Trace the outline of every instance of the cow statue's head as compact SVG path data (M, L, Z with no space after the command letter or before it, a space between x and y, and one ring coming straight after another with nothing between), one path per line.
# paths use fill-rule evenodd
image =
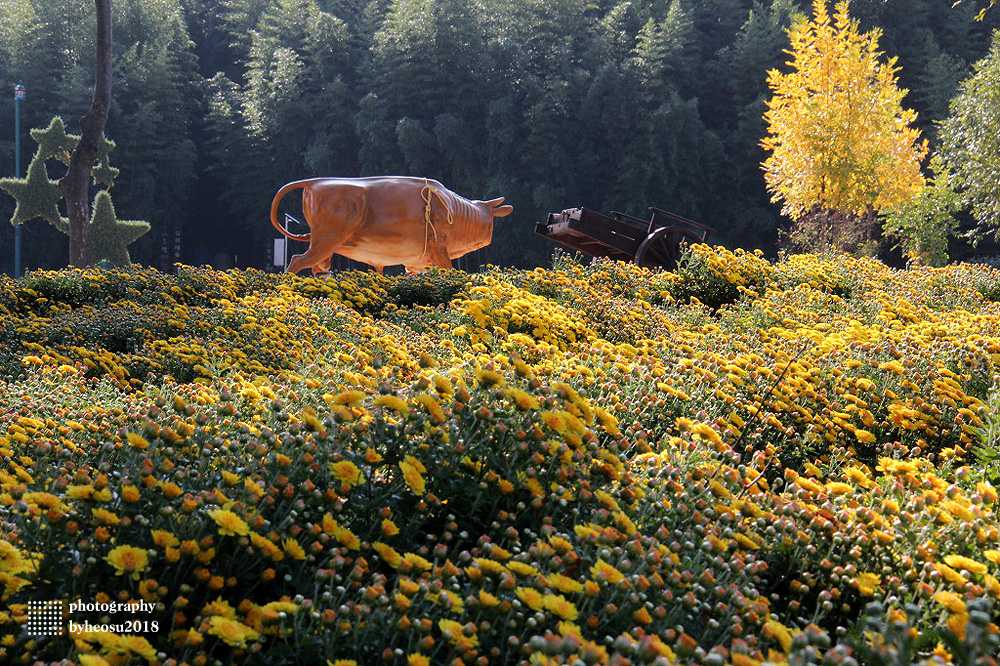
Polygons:
M472 203L481 211L484 219L487 223L482 229L482 233L477 234L475 238L470 238L471 243L466 252L477 250L485 247L492 242L493 222L495 218L507 216L513 212L513 207L510 205L502 205L505 199L504 196L486 201L476 201Z

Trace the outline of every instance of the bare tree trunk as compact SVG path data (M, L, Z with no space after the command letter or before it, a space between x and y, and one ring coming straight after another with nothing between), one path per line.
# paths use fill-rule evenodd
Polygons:
M93 100L89 111L80 121L82 131L80 140L72 153L68 170L58 184L66 201L70 228L69 265L83 267L93 263L93 250L90 234L90 208L89 189L92 168L96 160L107 120L110 106L112 77L112 33L111 0L95 0L97 23L96 50L96 74Z

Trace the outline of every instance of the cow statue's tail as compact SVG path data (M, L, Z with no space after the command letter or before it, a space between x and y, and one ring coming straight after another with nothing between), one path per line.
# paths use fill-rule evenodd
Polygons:
M292 240L307 242L311 241L311 233L301 234L293 234L284 229L278 222L277 217L277 212L280 202L284 195L293 190L306 188L311 181L307 180L302 180L289 183L280 188L276 194L272 202L270 212L270 220L273 226L284 236Z

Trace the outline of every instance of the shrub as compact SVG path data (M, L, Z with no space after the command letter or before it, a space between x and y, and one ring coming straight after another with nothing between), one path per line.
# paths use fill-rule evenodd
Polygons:
M387 289L386 297L388 301L400 307L407 307L415 305L436 306L447 305L460 292L470 284L469 275L461 271L451 269L447 270L433 269L427 272L402 276L393 282Z
M851 297L853 290L851 286L852 276L862 269L864 261L837 254L822 255L812 254L791 255L776 266L772 277L778 289L787 290L799 285L807 285L812 288L822 290L843 297Z
M703 244L695 244L687 248L682 256L677 271L678 280L672 291L674 298L681 301L695 299L709 307L716 308L739 300L743 288L753 290L763 287L772 269L769 263L761 257L760 253L748 253L742 250L731 251L717 246L713 247Z

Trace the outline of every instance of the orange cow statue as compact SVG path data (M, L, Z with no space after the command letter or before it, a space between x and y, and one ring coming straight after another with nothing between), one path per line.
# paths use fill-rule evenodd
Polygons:
M285 271L293 274L310 267L315 274L328 272L335 253L372 266L381 274L385 266L402 264L408 272L421 272L429 266L451 267L451 260L491 243L494 218L509 215L514 209L501 198L485 201L473 201L454 193L435 180L415 177L382 176L358 178L315 178L288 183L277 192L271 205L270 220L277 230L289 239L310 242L307 251L292 257ZM279 225L276 214L283 195L297 189L303 189L302 210L311 232L304 234L291 234Z

